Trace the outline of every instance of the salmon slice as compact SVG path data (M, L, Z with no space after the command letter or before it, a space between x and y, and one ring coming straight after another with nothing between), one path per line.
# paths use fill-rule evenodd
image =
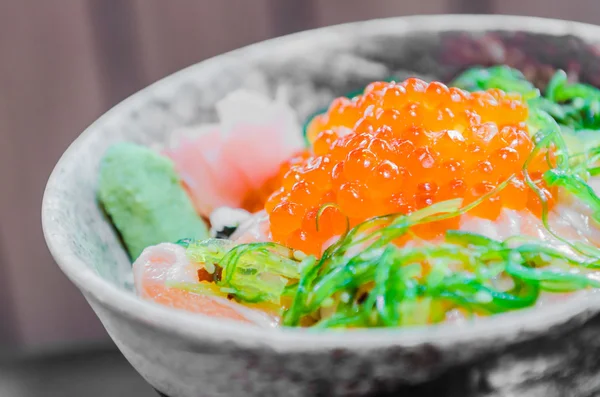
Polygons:
M223 206L238 208L243 205L244 199L259 191L264 184L279 171L280 164L294 155L304 147L301 127L293 110L285 104L246 91L239 91L231 94L216 105L220 122L214 125L200 127L195 134L189 130L174 132L180 139L172 139L173 143L163 151L173 162L194 205L199 214L209 218L212 211Z
M199 283L197 274L202 265L189 263L184 247L169 243L163 243L158 245L146 248L133 265L133 273L136 292L142 298L165 306L190 312L220 318L226 318L266 327L273 327L277 325L279 320L276 316L262 311L249 308L230 300L212 283L205 282ZM168 285L174 283L187 283L201 286L207 290L206 294L197 293Z

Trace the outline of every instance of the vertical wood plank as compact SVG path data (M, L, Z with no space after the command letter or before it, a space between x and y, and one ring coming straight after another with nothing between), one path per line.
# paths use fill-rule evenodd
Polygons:
M560 0L531 0L527 1L519 0L494 0L494 12L499 14L522 15L571 20L596 24L600 24L600 3L596 0L572 0L568 1Z
M317 10L317 26L324 26L354 21L397 16L405 15L424 14L441 14L451 12L451 9L449 0L409 1L387 0L373 0L369 1L359 0L315 0Z
M269 17L272 27L271 32L273 36L279 36L308 29L315 27L317 22L315 17L318 11L318 6L314 0L292 1L269 0Z
M7 99L4 93L0 98L0 187L0 219L3 219L0 223L0 325L0 349L7 349L11 346L19 345L20 340L13 291L12 279L10 269L10 259L6 247L10 242L2 225L6 223L4 212L13 205L12 199L15 195L11 191L16 184L15 172L13 170L15 157L17 153L13 150L11 136L11 127L8 121L8 110L4 104ZM8 54L8 43L0 25L0 56L5 59ZM0 3L0 22L4 22L1 15L7 15L8 9L8 3ZM0 90L5 86L2 82L2 77L0 77ZM0 61L0 76L3 74L2 63Z
M132 94L145 85L147 79L144 73L137 34L137 15L132 3L128 1L114 0L87 0L89 4L88 16L91 23L93 39L94 52L100 55L96 57L100 83L106 97L111 104L115 103Z
M25 347L29 347L51 342L86 340L105 337L105 332L80 293L62 274L47 251L41 230L40 219L41 198L47 178L58 158L70 142L106 108L99 82L86 2L78 0L48 1L22 0L5 0L1 2L0 17L0 122L2 141L0 148L0 171L2 191L0 211L0 234L3 240L4 256L3 260L15 315L15 326Z
M479 0L475 1L471 0L449 0L449 7L452 12L464 14L488 14L493 13L494 7L494 0Z
M0 236L0 320L0 353L3 349L7 349L18 344L20 340L16 325L16 318L13 304L12 289L8 277L8 262L5 255L4 244L4 240L3 236Z
M138 20L137 25L141 58L145 68L145 74L150 82L199 61L236 48L272 37L272 31L268 13L268 0L189 1L176 3L158 0L130 0Z

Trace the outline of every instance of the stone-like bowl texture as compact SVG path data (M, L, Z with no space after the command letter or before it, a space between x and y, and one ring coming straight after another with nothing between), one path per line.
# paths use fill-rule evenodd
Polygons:
M95 197L99 162L106 148L115 142L130 141L150 145L166 142L172 129L215 120L214 104L227 93L243 87L271 95L284 90L302 119L339 95L361 88L373 80L414 74L447 81L470 65L504 63L519 68L542 86L555 68L562 68L583 81L600 85L600 28L572 22L503 16L429 16L380 20L343 25L297 34L247 47L192 66L149 87L118 105L87 129L64 154L49 180L43 204L43 227L52 254L67 276L79 287L124 355L154 388L171 397L224 396L349 396L385 394L403 396L600 396L600 300L593 295L577 296L548 308L518 312L486 319L476 324L435 326L430 328L317 333L305 330L264 330L245 325L193 315L141 301L132 293L130 263L111 225L98 206Z

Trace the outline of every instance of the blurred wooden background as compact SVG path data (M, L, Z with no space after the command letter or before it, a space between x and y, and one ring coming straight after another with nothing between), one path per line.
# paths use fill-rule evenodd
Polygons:
M493 13L533 15L600 23L600 3L596 0L442 0L403 1L395 0L58 0L0 0L0 347L18 347L33 348L50 344L87 342L107 339L104 331L82 297L60 272L47 252L40 227L41 198L47 177L64 149L91 122L118 101L161 77L201 60L250 43L299 30L351 21L391 16L430 13Z

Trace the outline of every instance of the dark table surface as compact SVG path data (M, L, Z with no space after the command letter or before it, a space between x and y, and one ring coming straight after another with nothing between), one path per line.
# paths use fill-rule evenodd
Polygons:
M60 350L41 353L16 353L0 355L0 397L139 397L158 397L158 395L131 366L114 346L108 345L68 351Z

